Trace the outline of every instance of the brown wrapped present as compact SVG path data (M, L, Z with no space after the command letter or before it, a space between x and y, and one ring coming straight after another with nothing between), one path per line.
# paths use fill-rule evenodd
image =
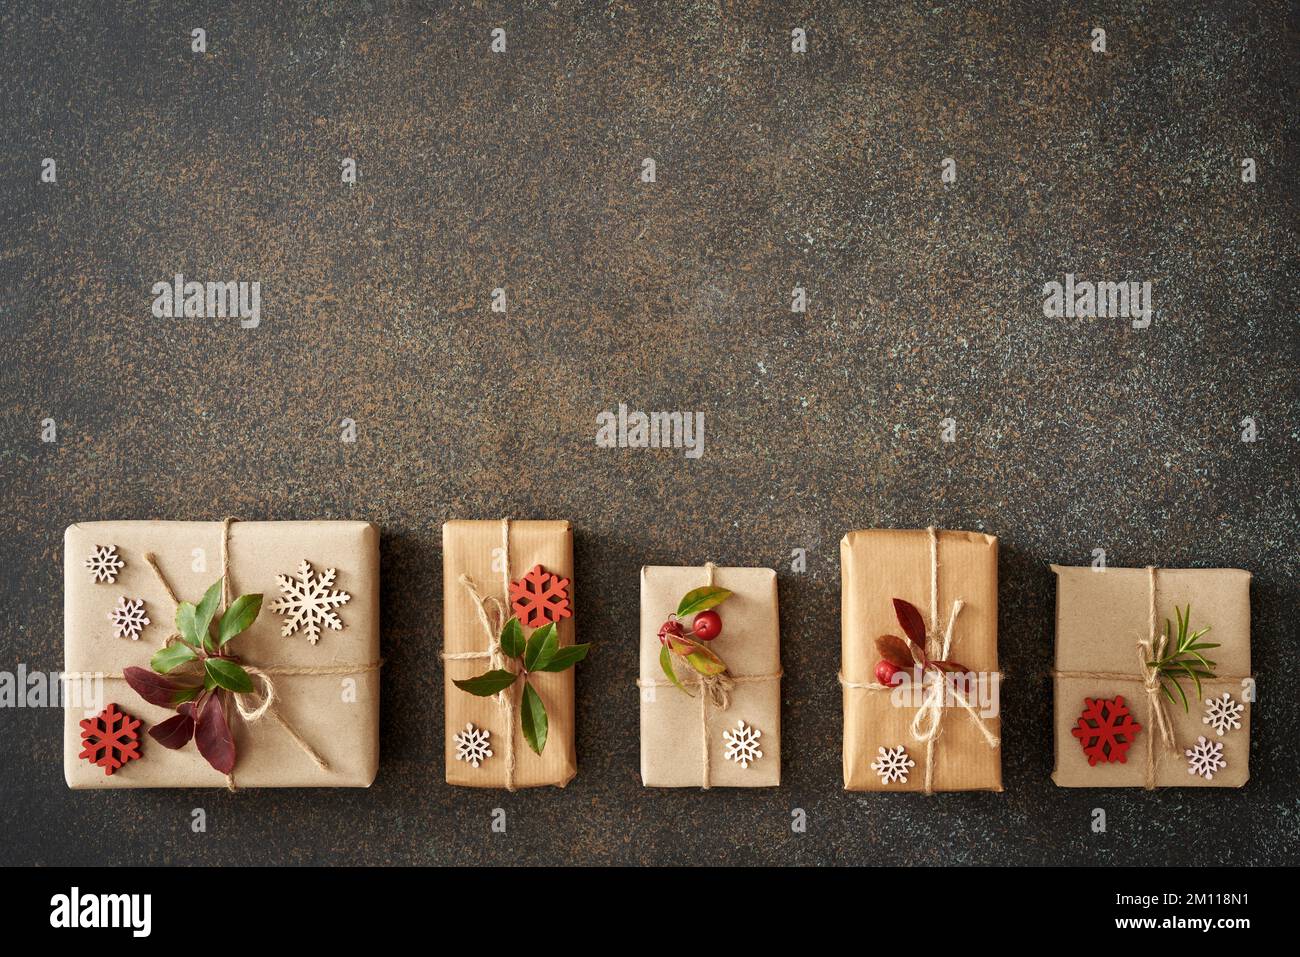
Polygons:
M1250 704L1254 697L1250 657L1249 572L1235 569L1190 569L1053 567L1057 576L1056 659L1054 676L1055 784L1064 787L1241 787L1249 778Z
M572 531L569 521L457 520L443 524L445 746L447 783L456 785L513 789L546 785L565 786L576 774L574 670L531 674L529 681L545 704L548 731L541 755L529 748L521 729L522 690L518 681L499 693L480 698L456 686L453 681L470 679L491 670L510 670L499 639L503 623L513 615L520 617L525 633L533 631L533 622L521 598L529 589L545 591L553 583L565 592L565 607L555 623L560 649L574 644Z
M65 649L67 681L82 687L102 682L102 702L142 723L136 728L138 757L115 767L83 740L83 722L94 722L83 702L65 707L64 760L66 781L71 788L136 787L305 787L368 787L377 773L379 748L379 555L377 530L370 523L341 521L253 522L110 521L73 524L65 533ZM123 678L134 667L150 672L150 658L164 646L180 649L175 621L178 601L196 603L225 572L226 603L235 595L260 593L266 597L257 618L225 647L253 679L253 692L225 695L223 710L234 742L234 768L229 776L215 769L198 751L196 740L171 751L145 732L178 716L177 712L145 701ZM168 674L169 681L185 677L185 666ZM275 603L291 600L299 611ZM299 586L311 595L290 595Z
M780 784L780 647L776 573L769 568L643 566L641 573L640 679L641 773L645 787L760 787ZM721 632L706 645L728 666L726 672L710 680L686 667L676 666L685 691L674 686L662 667L659 629L678 608L684 595L702 586L714 586L733 592L717 609L723 623Z
M981 533L927 530L855 530L842 539L842 674L844 717L843 759L846 790L915 791L1001 790L999 690L997 647L997 538ZM923 646L929 661L960 662L963 670L939 680L939 666L904 670L900 686L881 685L875 670L883 655L876 640L883 635L897 636L895 649ZM913 608L911 628L904 628L898 602Z

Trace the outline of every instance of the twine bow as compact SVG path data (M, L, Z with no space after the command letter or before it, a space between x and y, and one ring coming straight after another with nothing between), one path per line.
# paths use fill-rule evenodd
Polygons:
M251 724L269 716L274 719L289 736L322 772L328 772L331 766L284 717L275 707L275 686L271 676L340 676L364 673L380 669L382 660L366 664L317 667L301 666L277 666L257 667L244 665L244 671L261 682L261 692L232 692L237 712L246 723ZM222 579L222 609L229 607L231 599L229 544L230 526L238 520L228 516L221 523L220 560ZM151 552L146 552L143 557L173 605L173 621L179 600L159 567L156 556ZM181 639L179 632L172 632L163 640L163 648ZM237 790L233 771L225 775L228 791ZM125 678L123 673L115 672L101 675L107 678ZM246 703L249 698L257 702L251 707Z
M910 731L913 738L926 746L923 792L932 796L936 748L946 711L944 701L946 693L951 693L956 703L964 709L990 749L1000 747L1000 738L992 731L962 690L948 682L945 675L936 675L925 690L922 702L913 718ZM946 661L951 651L956 620L965 603L960 597L954 600L946 628L940 637L938 617L938 538L936 528L930 525L927 530L930 555L930 620L927 636L926 654L933 660ZM877 682L850 682L840 673L839 678L842 687L875 692L895 690Z
M500 643L500 634L507 617L505 604L494 596L482 597L474 580L462 573L457 579L473 600L479 622L487 639L485 651L442 654L443 660L488 660L491 669L503 669L507 662ZM495 695L506 723L505 785L508 791L515 791L516 760L514 683ZM505 602L509 602L510 584L510 520L504 518L501 522L503 565L503 594Z
M700 704L700 735L702 763L702 789L707 790L711 788L711 763L708 727L708 710L710 706L721 712L728 711L731 701L731 693L737 684L762 682L778 680L782 677L782 669L767 675L732 675L725 672L708 676L694 672L688 676L687 683L695 686ZM663 679L649 679L639 678L636 683L638 688L674 687L671 682ZM704 567L706 574L706 585L712 587L715 583L716 564L707 561Z

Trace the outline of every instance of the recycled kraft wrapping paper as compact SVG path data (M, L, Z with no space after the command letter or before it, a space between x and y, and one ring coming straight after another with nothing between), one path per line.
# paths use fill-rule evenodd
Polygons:
M1154 744L1155 763L1152 784L1157 787L1240 787L1248 781L1251 707L1242 687L1250 675L1250 572L1234 569L1154 569L1157 631L1163 633L1166 618L1176 626L1174 607L1191 608L1191 630L1211 627L1203 640L1221 645L1205 653L1215 664L1216 679L1202 679L1203 693L1198 697L1189 677L1182 680L1191 708L1165 702L1177 746L1172 751L1162 743L1139 670L1136 647L1140 639L1149 639L1150 575L1148 569L1052 566L1057 582L1054 701L1055 763L1053 782L1062 787L1146 787L1148 743ZM1080 742L1071 732L1084 709L1084 698L1112 698L1121 694L1141 728L1128 750L1125 762L1089 764ZM1244 706L1240 727L1220 736L1203 721L1206 699L1226 692ZM1189 773L1185 752L1201 737L1223 744L1226 764L1211 780ZM1078 676L1089 673L1132 674L1131 681Z
M354 675L274 675L276 711L329 763L322 771L270 715L249 725L231 711L229 720L237 751L234 777L238 787L368 787L376 777L379 753L379 535L373 524L356 521L296 521L288 522L232 522L229 531L230 594L263 593L265 602L255 623L231 644L243 663L262 667L358 667ZM197 602L221 573L222 522L110 521L73 524L65 532L65 669L70 676L94 673L119 674L128 666L149 667L149 659L174 629L174 606L143 556L150 551L179 600ZM103 679L103 704L113 703L140 720L141 756L111 774L77 756L81 750L80 719L89 716L83 705L69 701L64 710L64 771L70 788L227 787L226 778L203 759L192 742L179 751L165 748L146 735L147 728L172 716L175 712L146 702L120 678ZM345 626L340 630L323 629L318 645L311 645L303 633L281 637L282 618L268 607L280 595L277 575L294 575L305 558L318 574L331 567L338 571L334 586L351 596L337 611ZM149 623L138 640L115 637L109 615L120 596L144 600ZM114 545L125 564L113 583L95 582L83 561L100 545Z
M575 739L574 670L533 675L532 683L544 700L549 719L547 743L540 757L531 750L518 726L519 682L509 690L514 693L513 733L516 763L514 781L507 782L505 750L508 741L506 714L496 696L480 698L459 689L453 683L491 670L488 659L444 660L445 727L444 732L446 780L449 784L476 787L504 787L565 786L577 773ZM570 608L574 607L574 574L571 525L568 521L456 520L443 525L444 575L444 655L486 651L488 640L471 595L459 582L460 575L468 575L484 597L495 596L510 614L507 580L518 580L537 564L569 581ZM489 731L493 756L476 767L457 759L454 736L469 723ZM575 616L561 619L556 627L561 648L575 643Z
M902 635L891 599L905 599L919 610L929 629L932 564L927 530L859 530L848 533L841 542L842 576L842 666L844 721L843 760L845 789L856 791L924 791L925 744L913 740L911 727L917 708L894 706L889 691L850 687L874 683L874 667L879 658L874 639L885 634ZM998 671L997 640L997 538L980 533L942 530L937 532L939 621L945 628L955 599L965 602L956 622L950 657L976 672L991 674ZM952 706L944 708L941 730L935 744L933 791L1001 790L1001 747L991 748L965 710ZM916 764L905 782L884 783L871 767L880 747L892 748L903 744ZM990 733L1000 737L1000 716L996 713L983 718Z
M717 610L723 621L722 633L709 644L739 680L730 691L730 705L725 712L707 704L702 719L700 690L689 682L689 665L678 669L694 699L668 683L660 665L658 631L686 593L709 582L705 567L647 566L641 569L640 672L641 775L645 787L759 787L779 785L781 757L780 710L780 643L776 572L766 568L714 567L713 584L734 592ZM746 767L725 758L724 730L734 730L739 720L761 732L758 744L763 756ZM704 742L709 749L707 782L705 775Z

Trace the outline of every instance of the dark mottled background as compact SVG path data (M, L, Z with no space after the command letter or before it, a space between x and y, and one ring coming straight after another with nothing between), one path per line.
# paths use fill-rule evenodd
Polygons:
M978 4L474 3L7 4L1 14L0 313L4 318L2 668L62 666L60 532L71 521L107 518L367 518L383 528L383 766L371 791L72 793L63 786L57 711L0 711L0 854L12 862L1279 863L1299 860L1297 606L1296 31L1285 3ZM1050 688L1054 586L1048 562L1087 564L1095 547L1114 565L1237 566L1253 570L1254 660L1260 679L1249 786L1239 791L1062 791L1051 785ZM937 796L851 795L841 791L838 540L847 528L933 524L1000 535L1006 793ZM508 795L442 784L440 523L447 517L568 517L576 524L580 634L597 648L578 673L580 774L569 788ZM785 782L778 791L648 791L639 786L635 676L639 565L705 561L778 567L784 628ZM1140 333L1123 320L1044 320L1041 284L1064 274L1154 283L1156 319ZM633 408L705 411L706 455L595 448L595 414L623 400ZM149 286L179 271L192 278L261 280L264 322L152 319ZM342 156L358 159L360 184L339 184ZM509 809L508 835L489 834L490 810ZM37 182L44 156L58 159L58 185ZM788 311L795 284L809 291L807 316ZM957 159L959 184L940 185L942 157ZM1109 53L1089 52L1091 26L1107 29ZM809 53L790 53L791 27L808 29ZM494 286L508 288L508 315L488 310ZM808 549L808 574L790 574L791 549ZM208 30L208 55L190 53L192 27ZM1240 183L1241 157L1258 160L1259 182ZM359 422L356 445L339 442L340 418ZM194 806L208 809L208 834L189 832ZM494 26L507 29L508 53L488 53ZM1259 442L1238 440L1246 415L1259 419ZM1109 832L1090 833L1091 808L1107 809ZM808 833L790 833L792 807L808 810ZM658 183L638 182L644 156L658 161ZM958 421L956 444L937 440L942 417ZM45 416L58 421L57 445L38 441Z

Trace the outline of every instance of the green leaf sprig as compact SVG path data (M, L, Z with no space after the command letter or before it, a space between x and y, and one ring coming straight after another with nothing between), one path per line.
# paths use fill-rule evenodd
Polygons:
M180 749L192 739L205 759L220 772L230 774L235 762L235 747L226 716L231 695L253 691L252 678L228 649L229 642L252 625L261 610L262 594L243 595L234 600L215 623L216 635L212 628L221 599L223 580L219 578L207 591L199 603L179 602L175 619L178 641L172 641L153 655L150 670L134 666L123 670L128 685L149 703L177 710L177 715L149 729L149 734L166 748Z
M660 629L658 635L662 646L659 658L661 668L672 684L688 696L693 697L676 674L673 663L674 658L683 660L705 679L725 673L727 664L703 642L686 633L680 621L722 604L734 593L728 590L714 586L704 586L690 591L682 598L676 611Z
M1160 677L1162 691L1174 705L1178 703L1170 689L1176 690L1184 707L1185 712L1189 712L1189 700L1181 684L1183 677L1190 677L1194 684L1198 700L1202 695L1201 678L1216 678L1213 669L1217 664L1202 654L1205 650L1220 647L1220 643L1209 643L1199 640L1210 631L1209 627L1192 632L1190 626L1190 602L1185 612L1175 606L1178 628L1175 636L1169 620L1165 619L1165 631L1156 644L1155 660L1147 662L1147 666L1156 669Z
M512 617L503 625L499 638L502 653L514 662L515 668L494 669L472 678L452 681L459 689L480 697L489 697L506 691L521 679L523 687L520 715L521 728L529 746L536 754L541 755L547 742L549 722L544 702L530 680L534 674L564 672L586 657L590 644L577 644L560 648L555 622L536 628L526 640L518 617Z

